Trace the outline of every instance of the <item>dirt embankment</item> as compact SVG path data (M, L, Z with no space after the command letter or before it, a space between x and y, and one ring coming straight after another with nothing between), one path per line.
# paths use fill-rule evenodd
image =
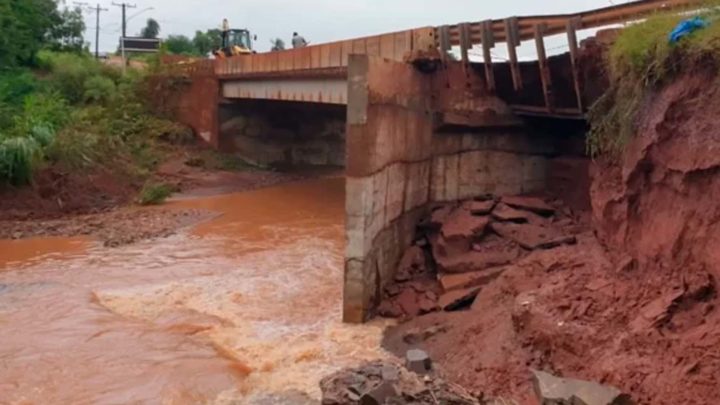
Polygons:
M422 346L445 368L453 380L473 390L515 399L519 404L534 404L530 368L543 369L557 374L614 385L631 394L638 404L714 404L720 396L717 376L720 371L720 312L717 307L717 279L720 275L720 148L720 90L713 76L696 72L680 78L646 99L638 131L619 163L598 162L592 169L591 201L593 230L577 234L577 244L534 251L508 265L499 277L484 284L470 309L463 312L438 312L416 318L387 333L386 346L399 352L410 346ZM410 341L407 336L423 336Z

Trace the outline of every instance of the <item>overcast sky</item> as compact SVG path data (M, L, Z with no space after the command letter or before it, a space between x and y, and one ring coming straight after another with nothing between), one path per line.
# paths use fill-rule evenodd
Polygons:
M280 37L288 43L293 31L297 31L313 44L414 28L513 16L575 12L627 2L624 0L385 0L132 0L130 4L136 4L138 8L128 9L128 35L138 34L148 17L158 20L161 26L161 38L173 34L182 34L192 37L195 31L220 27L223 18L227 18L233 28L247 28L258 37L255 50L264 51L269 50L271 38ZM101 14L100 51L115 51L120 33L121 12L119 7L112 6L110 1L100 0L100 6L111 9ZM86 38L94 49L95 14L86 14L87 29ZM142 11L150 6L154 9Z

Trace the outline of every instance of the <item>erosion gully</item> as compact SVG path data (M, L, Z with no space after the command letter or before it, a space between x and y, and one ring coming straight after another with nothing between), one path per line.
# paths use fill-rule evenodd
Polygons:
M170 237L117 248L105 248L92 241L80 239L43 239L0 242L0 403L21 404L71 403L76 404L156 403L166 404L233 403L286 403L317 402L320 396L318 381L328 373L364 360L388 356L379 346L384 324L353 326L341 324L342 261L344 245L344 179L326 178L284 185L256 191L171 202L169 206L211 209L224 215Z

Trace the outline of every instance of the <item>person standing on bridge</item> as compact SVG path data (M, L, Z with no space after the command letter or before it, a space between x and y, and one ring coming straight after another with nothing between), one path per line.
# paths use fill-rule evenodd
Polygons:
M221 32L222 38L222 43L221 48L224 48L228 46L229 38L230 25L227 19L223 19Z
M293 48L299 48L306 47L308 44L306 40L296 32L294 32L293 35L292 42Z

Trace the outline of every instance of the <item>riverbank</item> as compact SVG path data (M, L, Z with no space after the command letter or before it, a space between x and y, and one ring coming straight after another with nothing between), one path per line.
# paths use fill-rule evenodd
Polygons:
M20 239L40 237L90 237L112 247L133 243L146 239L169 236L178 230L215 217L220 213L210 210L203 210L174 207L170 204L155 206L140 206L136 200L142 186L122 177L103 172L88 174L74 173L60 174L49 169L40 174L35 184L19 189L6 188L0 192L0 239ZM188 147L175 150L165 162L160 164L152 176L155 182L167 185L176 192L170 200L204 197L252 190L336 172L331 170L300 171L291 173L229 164L234 158L222 155L197 147ZM219 164L217 160L224 160L224 164ZM232 167L232 171L223 168Z

